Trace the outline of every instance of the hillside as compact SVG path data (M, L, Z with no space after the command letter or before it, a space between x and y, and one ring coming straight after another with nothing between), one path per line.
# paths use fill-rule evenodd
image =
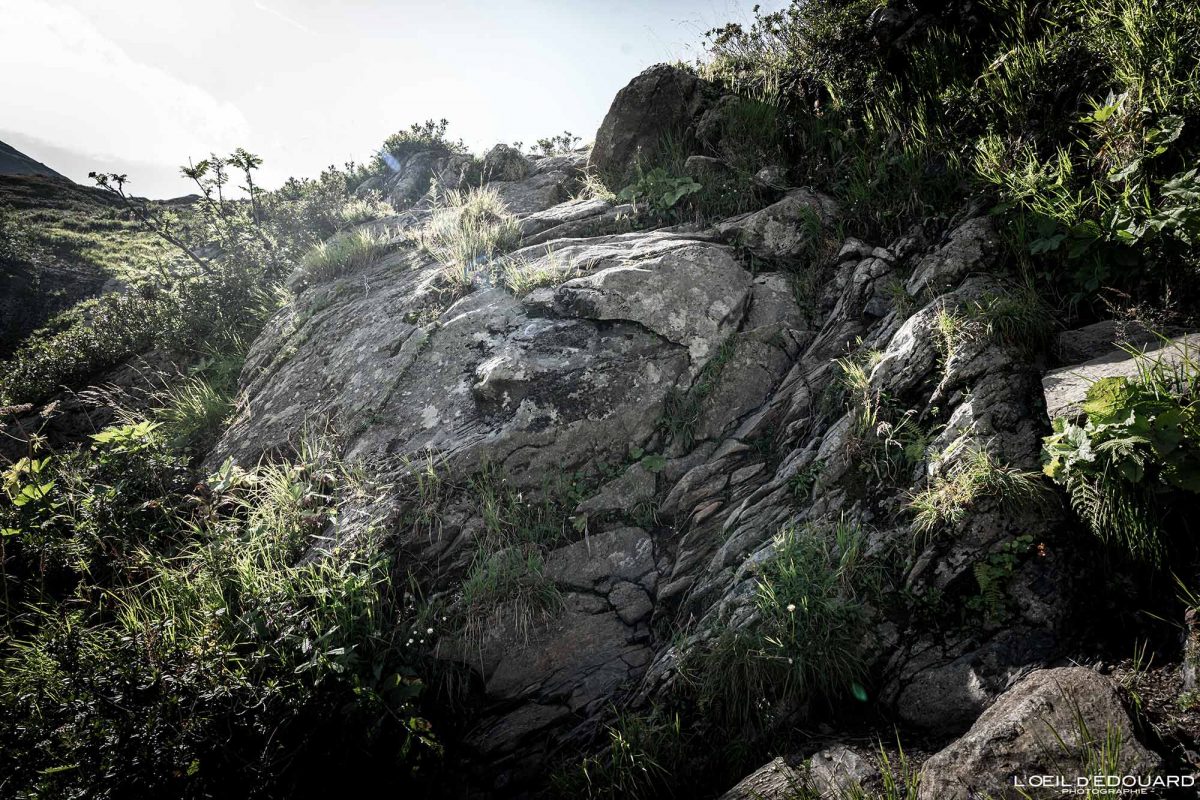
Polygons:
M58 172L22 153L4 142L0 142L0 176L31 175L67 179Z
M0 174L0 357L6 357L28 334L85 298L98 294L104 287L137 282L149 272L173 264L179 255L140 225L116 198L95 188L81 186L59 176Z
M1200 771L1200 553L1193 515L1200 475L1200 8L1125 1L935 3L809 2L710 32L703 62L649 66L615 95L590 145L566 135L529 152L503 143L475 155L434 119L394 133L368 161L228 201L225 184L254 185L261 158L244 150L190 164L199 194L184 213L125 197L122 176L100 176L101 194L9 183L13 218L44 253L73 226L132 237L132 207L176 264L81 305L26 338L0 366L4 475L0 520L0 789L22 797L322 797L390 790L410 797L781 800L1030 800L1063 795L1193 798Z

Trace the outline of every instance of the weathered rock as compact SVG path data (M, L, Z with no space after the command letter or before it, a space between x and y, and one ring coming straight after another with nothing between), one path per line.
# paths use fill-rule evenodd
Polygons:
M1087 361L1108 354L1124 345L1143 345L1159 341L1154 332L1135 322L1122 322L1115 320L1104 320L1083 327L1060 332L1056 338L1054 351L1062 363L1073 364Z
M637 528L620 528L598 534L591 535L579 542L555 550L546 557L545 574L558 584L578 590L607 592L612 580L641 584L645 588L652 588L655 569L652 541L648 534Z
M525 180L511 181L492 181L488 185L497 191L510 212L518 216L544 211L566 200L576 176L565 171L538 172Z
M501 143L494 146L485 155L483 161L483 175L485 181L519 181L525 178L530 170L530 163L517 149L509 145Z
M1107 737L1119 736L1120 748L1115 774L1151 778L1161 766L1161 759L1138 742L1133 723L1113 685L1099 674L1080 666L1036 671L1007 692L980 716L967 734L926 761L922 770L919 798L923 800L968 800L986 794L994 798L1060 797L1061 789L1026 789L1023 795L1014 784L1015 779L1028 787L1030 776L1063 776L1070 781L1093 774L1096 765L1087 753L1103 746Z
M686 347L695 363L704 363L744 317L752 279L727 248L709 244L691 242L679 243L639 259L600 269L592 274L569 281L555 291L555 306L561 313L601 320L616 319L630 320L676 344Z
M717 158L699 155L692 155L687 158L684 165L684 174L696 178L702 185L705 181L725 179L732 172L726 163Z
M820 751L812 756L807 781L809 788L816 791L823 800L837 800L862 787L878 775L878 771L870 761L855 750L843 745L836 745Z
M638 160L652 157L665 134L689 136L695 120L706 104L704 85L698 77L685 69L665 64L660 64L649 68L635 78L617 94L596 135L589 162L591 166L620 184L631 177Z
M992 267L999 247L999 240L991 220L986 217L977 217L969 220L952 231L943 245L918 261L905 287L908 294L914 297L921 297L923 293L937 293L954 287L970 273L986 271Z
M789 765L784 758L778 757L747 777L720 797L720 800L787 800L797 795L804 785L804 777L803 772Z
M760 186L769 189L782 191L788 188L787 170L783 167L779 165L768 165L757 171L753 177L754 182Z
M562 203L541 211L532 213L522 218L519 223L519 229L522 237L529 237L557 227L570 222L574 222L600 216L611 210L613 205L604 199L579 199Z
M1101 378L1114 377L1134 378L1139 372L1138 359L1126 350L1116 349L1107 354L1082 363L1060 368L1046 373L1042 381L1047 412L1051 419L1077 414L1090 386ZM1154 340L1143 344L1131 345L1146 359L1169 365L1178 365L1188 359L1195 361L1200 351L1200 334L1190 334L1166 341Z
M796 258L812 253L823 228L831 224L837 213L836 205L832 199L807 189L798 189L790 192L781 200L763 209L718 223L717 230L724 239L748 248L757 255L766 258Z

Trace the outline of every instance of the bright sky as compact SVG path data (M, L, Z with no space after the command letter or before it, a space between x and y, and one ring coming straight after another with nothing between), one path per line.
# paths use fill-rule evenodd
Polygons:
M705 30L728 21L749 21L753 0L504 0L498 2L367 0L0 0L0 139L82 183L90 170L128 172L131 191L151 197L177 196L190 190L177 168L189 159L242 146L264 157L263 185L274 186L289 175L312 176L327 164L366 159L389 133L426 118L450 119L450 133L480 152L496 142L526 141L569 130L589 142L617 90L648 65L662 61L697 57ZM766 11L786 4L779 0L760 3Z

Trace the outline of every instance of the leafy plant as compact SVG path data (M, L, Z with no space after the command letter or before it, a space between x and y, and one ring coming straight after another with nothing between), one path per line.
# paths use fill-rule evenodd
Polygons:
M1197 391L1200 386L1200 371L1190 353L1185 352L1178 363L1152 359L1131 350L1141 370L1137 378L1113 377L1100 379L1089 388L1081 410L1084 420L1079 422L1063 416L1054 421L1054 433L1044 440L1044 473L1067 490L1074 509L1098 538L1121 547L1135 557L1159 564L1171 544L1164 514L1184 497L1200 493L1200 418ZM1187 527L1186 519L1179 518L1174 525Z
M703 186L694 179L688 176L672 174L664 167L655 167L644 172L639 169L637 180L620 191L616 199L621 202L646 203L653 212L659 214L669 214L687 197L701 191Z

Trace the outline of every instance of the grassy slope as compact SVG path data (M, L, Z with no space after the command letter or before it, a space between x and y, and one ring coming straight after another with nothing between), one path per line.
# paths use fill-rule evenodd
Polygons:
M145 230L106 193L59 178L39 176L0 176L0 210L9 233L20 244L5 249L0 242L0 297L4 298L0 320L0 356L9 353L24 336L79 300L97 293L110 278L131 284L178 258L164 242Z

